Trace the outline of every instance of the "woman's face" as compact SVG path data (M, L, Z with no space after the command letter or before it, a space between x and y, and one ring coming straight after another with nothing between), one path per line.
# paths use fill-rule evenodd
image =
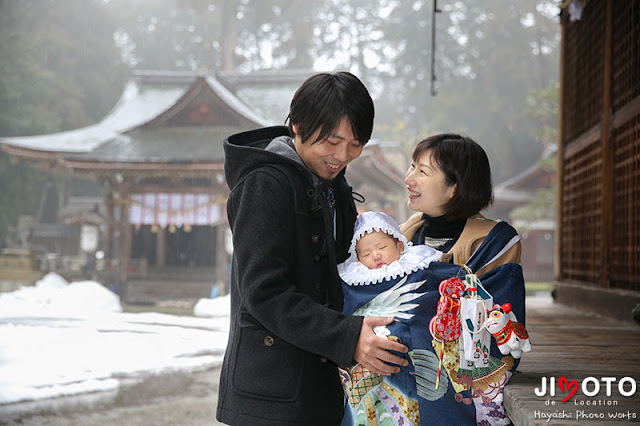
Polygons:
M428 216L433 217L438 217L445 214L443 206L453 197L457 184L451 185L446 184L444 175L442 171L432 159L431 151L425 151L418 159L418 161L413 161L406 174L404 182L407 185L409 198L408 205L409 209L424 213Z

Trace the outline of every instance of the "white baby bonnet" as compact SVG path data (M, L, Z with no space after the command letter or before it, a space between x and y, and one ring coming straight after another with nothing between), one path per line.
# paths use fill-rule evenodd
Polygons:
M443 253L425 245L413 246L401 232L397 222L388 215L382 212L363 212L358 217L354 226L354 233L349 250L350 256L346 261L338 265L338 272L342 280L349 285L364 285L375 284L388 279L393 279L407 275L418 270L427 268L431 261L438 261ZM375 231L382 231L402 242L404 249L399 260L377 269L370 269L357 260L356 244L363 235Z

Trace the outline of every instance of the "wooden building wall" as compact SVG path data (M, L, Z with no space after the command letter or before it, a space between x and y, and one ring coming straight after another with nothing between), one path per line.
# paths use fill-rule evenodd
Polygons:
M580 20L570 21L566 8L562 15L562 37L559 162L559 185L556 277L558 281L594 284L602 287L640 291L640 3L636 0L591 0L586 3Z

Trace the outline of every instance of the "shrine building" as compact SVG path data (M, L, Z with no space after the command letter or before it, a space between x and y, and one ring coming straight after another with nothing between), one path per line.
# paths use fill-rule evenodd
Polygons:
M260 72L247 75L199 75L189 72L136 71L127 84L118 102L101 122L87 127L59 133L24 137L0 138L0 147L15 160L37 167L54 170L68 175L98 181L104 185L103 218L90 211L92 220L83 224L84 236L84 242L73 245L76 256L91 255L98 251L104 253L104 268L119 289L122 298L130 302L147 302L163 298L174 299L207 297L216 285L222 293L228 280L230 255L232 251L226 213L226 200L229 192L224 175L223 139L231 134L263 126L284 124L291 99L296 90L311 73L294 71ZM404 193L403 174L384 160L380 144L370 141L360 158L348 167L347 176L355 191L363 195L366 200L359 208L384 210L403 220L406 216L404 203L398 195ZM75 224L88 214L77 214L69 221Z

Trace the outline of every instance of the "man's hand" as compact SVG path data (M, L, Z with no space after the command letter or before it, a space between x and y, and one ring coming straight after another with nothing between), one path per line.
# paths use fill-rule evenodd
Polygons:
M402 353L408 353L408 348L402 344L374 335L373 327L388 325L394 321L394 317L364 317L361 330L353 359L371 371L383 375L389 375L400 371L399 367L387 364L388 363L405 366L408 366L408 361L389 352L390 350Z

